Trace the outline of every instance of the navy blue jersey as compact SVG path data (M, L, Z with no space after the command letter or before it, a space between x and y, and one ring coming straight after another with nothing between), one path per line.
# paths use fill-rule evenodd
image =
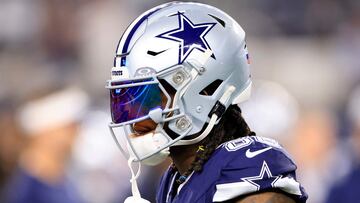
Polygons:
M201 172L194 173L182 184L174 191L174 183L179 176L179 173L171 167L166 172L162 178L158 190L157 199L157 203L198 203L221 202L256 192L275 190L281 191L290 195L298 202L306 202L307 196L302 186L297 182L295 172L297 167L286 151L273 139L256 136L249 136L227 142L219 146L214 152L210 159L205 163Z

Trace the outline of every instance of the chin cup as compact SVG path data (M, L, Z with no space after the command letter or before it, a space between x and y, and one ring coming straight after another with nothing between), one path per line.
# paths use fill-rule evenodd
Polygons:
M141 159L149 154L153 153L157 151L166 144L168 143L168 139L161 133L156 133L152 132L144 135L132 138L130 138L130 142L128 148L131 156L135 158L135 160L139 160L143 163L147 165L156 165L162 162L168 157L169 153L169 148L166 148L147 158L143 160L142 161Z
M170 152L169 153L169 148L167 148L150 157L141 161L141 163L142 163L146 165L152 166L157 165L161 163L169 156Z

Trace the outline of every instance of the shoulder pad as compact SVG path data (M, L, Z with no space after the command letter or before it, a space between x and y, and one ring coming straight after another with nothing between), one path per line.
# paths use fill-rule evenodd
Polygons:
M213 198L213 202L220 201L224 201L243 195L259 191L272 189L276 188L293 195L301 197L303 193L302 188L296 180L295 171L297 167L288 154L280 145L278 142L272 139L256 136L252 136L233 140L223 144L216 154L216 156L222 157L226 157L224 161L226 162L221 170L220 176L216 184L216 191Z
M268 138L257 136L250 136L230 141L222 145L220 150L222 154L226 154L228 165L224 168L227 169L256 168L261 167L264 161L270 166L273 166L278 169L282 168L282 171L296 170L296 166L294 162L290 156L280 144L275 140Z

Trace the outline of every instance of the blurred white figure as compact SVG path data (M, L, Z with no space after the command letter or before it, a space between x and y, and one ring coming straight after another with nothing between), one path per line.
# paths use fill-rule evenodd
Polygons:
M298 118L298 104L296 100L284 87L277 83L269 81L255 81L251 98L247 101L240 105L243 112L243 116L247 122L251 129L252 129L259 135L274 138L280 141L289 136L289 132L294 126Z
M298 177L307 189L309 196L308 203L319 203L323 201L328 187L324 187L324 183L330 184L334 179L331 174L334 163L340 163L338 158L342 155L334 145L337 130L335 121L332 114L324 110L315 109L317 110L300 111L300 105L294 97L283 87L275 82L265 81L256 81L252 96L250 100L241 105L244 117L247 121L250 127L258 134L277 139L285 146L298 164L299 168ZM343 167L338 171L339 175L344 174L349 166L348 160L342 159L341 164Z
M45 93L39 93L34 91L34 97L27 102L19 109L18 116L19 123L27 137L27 141L20 154L19 166L12 179L7 186L6 202L11 203L36 202L39 203L61 203L65 202L70 203L81 203L83 202L74 188L72 183L67 174L67 170L68 163L72 150L73 144L78 134L78 128L82 118L87 110L89 101L87 94L80 89L75 87L66 87L68 88L57 89L45 88Z
M73 176L77 179L76 184L83 198L90 203L105 203L120 202L123 196L127 195L130 189L127 182L130 177L130 174L127 167L126 168L127 163L125 159L123 159L119 150L114 143L109 131L106 120L110 120L109 115L103 110L92 110L87 115L81 127L79 136L74 146L73 163Z
M79 136L75 143L71 171L71 175L75 181L76 186L84 200L89 203L107 203L122 202L130 193L129 181L131 174L127 166L127 161L122 155L120 151L117 147L108 129L107 122L103 122L111 119L105 109L92 109L87 113L80 129ZM156 167L142 166L142 171L143 175L139 181L141 182L141 190L146 198L155 202L155 187L158 183L162 172L166 169L170 163L166 162Z

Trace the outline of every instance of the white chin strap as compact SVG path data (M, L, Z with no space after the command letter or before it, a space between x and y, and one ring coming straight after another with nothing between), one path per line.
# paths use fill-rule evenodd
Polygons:
M128 161L128 165L130 169L131 173L132 176L130 180L131 184L132 196L126 198L124 202L125 203L151 203L147 200L142 198L141 197L137 184L137 179L139 176L141 172L141 164L139 161L138 164L139 164L137 174L136 172L136 176L132 167L132 163L134 162L134 158L132 157L130 157Z
M214 112L211 117L207 127L206 128L202 133L202 134L197 137L193 139L187 140L180 140L174 144L174 146L185 145L189 145L197 143L204 139L211 131L215 125L218 118L218 117ZM222 96L219 101L222 105L225 105L229 99L236 88L233 86L229 86L231 87L228 87Z

